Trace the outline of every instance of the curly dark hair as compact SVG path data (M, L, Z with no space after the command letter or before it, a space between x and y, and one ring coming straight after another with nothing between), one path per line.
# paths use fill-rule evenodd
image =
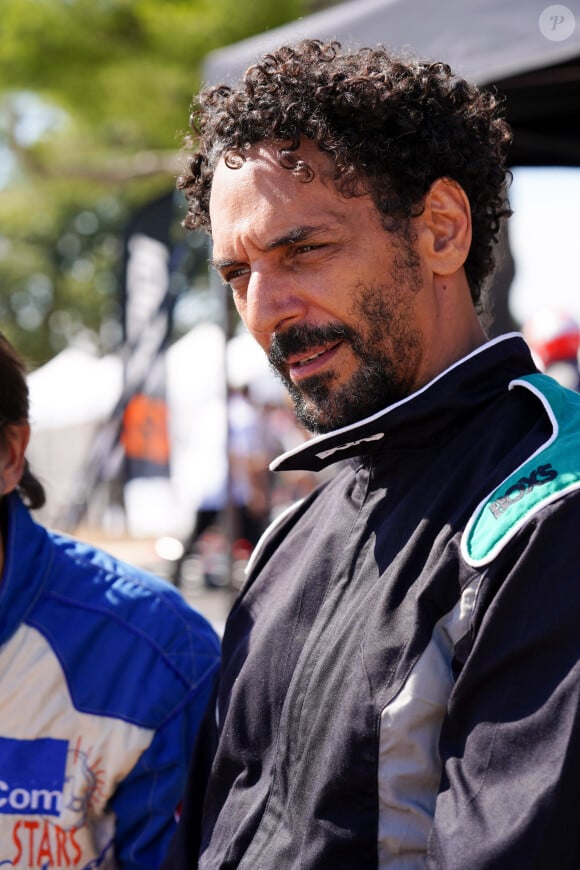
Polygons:
M6 338L0 332L0 450L6 447L6 427L28 422L29 410L29 393L26 378L26 368L24 362L18 355ZM23 472L18 488L25 504L31 508L41 508L45 502L45 493L42 485L32 473L26 459Z
M202 90L192 108L189 132L184 141L187 166L176 184L184 192L189 205L183 226L210 232L209 199L215 164L224 153L229 166L235 166L248 146L270 139L291 142L278 153L281 164L301 174L306 182L313 175L293 154L303 135L312 140L334 163L336 189L346 197L370 193L388 231L407 233L412 218L420 215L425 195L436 178L451 178L463 188L471 204L473 239L465 267L474 304L478 306L483 285L494 267L493 250L503 219L511 214L506 198L506 155L512 132L501 114L501 101L495 93L481 90L454 74L445 63L395 57L382 47L343 51L339 43L305 40L294 46L282 46L248 69L235 88L222 84Z

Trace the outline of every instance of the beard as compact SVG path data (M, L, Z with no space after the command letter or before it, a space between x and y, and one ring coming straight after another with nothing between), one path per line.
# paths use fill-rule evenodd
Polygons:
M404 264L394 262L390 282L369 286L356 285L353 293L352 316L357 328L338 321L316 327L305 325L291 327L273 336L268 356L270 365L283 382L292 400L298 421L313 433L320 434L355 423L406 397L414 388L414 374L422 345L421 333L410 321L410 303L422 284L414 252L408 249ZM359 364L355 372L345 384L337 383L337 376L331 371L302 380L296 386L287 374L285 361L289 355L306 352L312 348L338 341L348 343Z

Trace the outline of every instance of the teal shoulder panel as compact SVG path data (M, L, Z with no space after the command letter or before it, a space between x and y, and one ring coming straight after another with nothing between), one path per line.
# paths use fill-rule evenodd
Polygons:
M541 374L535 374L513 381L509 388L526 387L540 399L552 423L553 433L547 442L505 480L479 505L463 533L462 552L466 561L474 566L484 565L493 560L505 545L527 521L543 507L572 489L580 487L580 395L564 388L552 378Z

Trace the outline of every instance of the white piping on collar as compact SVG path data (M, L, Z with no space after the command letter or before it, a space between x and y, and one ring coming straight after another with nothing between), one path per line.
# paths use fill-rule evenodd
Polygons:
M279 465L288 459L312 448L312 445L321 444L335 436L354 431L367 424L394 411L428 390L437 382L459 366L495 345L514 338L524 338L519 332L510 332L490 340L481 345L473 351L461 358L437 375L430 381L418 390L410 394L404 398L368 417L347 426L316 436L304 443L284 453L272 461L269 466L270 470L275 471ZM369 439L360 439L328 449L315 454L319 458L324 459L336 452L343 450Z

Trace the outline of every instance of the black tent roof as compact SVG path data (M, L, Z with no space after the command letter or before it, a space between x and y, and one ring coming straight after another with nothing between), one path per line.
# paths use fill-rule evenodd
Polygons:
M507 97L507 116L514 130L514 141L511 153L512 165L580 165L580 0L566 0L566 4L552 4L542 0L363 0L348 1L209 54L206 59L204 74L209 83L235 80L267 51L281 44L294 42L304 37L327 39L334 38L349 46L371 46L382 43L397 52L408 51L425 58L447 61L457 73L482 86L494 86Z

